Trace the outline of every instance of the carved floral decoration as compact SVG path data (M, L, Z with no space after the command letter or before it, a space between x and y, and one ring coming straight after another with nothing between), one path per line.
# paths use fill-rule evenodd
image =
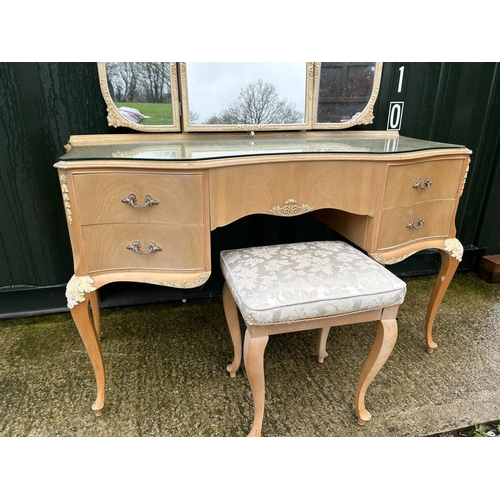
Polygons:
M299 215L310 211L314 209L310 205L306 204L299 206L296 200L292 199L288 199L285 203L283 207L277 206L272 207L272 209L268 210L269 213L274 215L281 216L289 217Z
M73 275L67 285L66 290L66 295L68 308L71 309L80 303L85 301L85 294L93 292L97 289L93 286L94 280L89 276L83 276L79 277Z

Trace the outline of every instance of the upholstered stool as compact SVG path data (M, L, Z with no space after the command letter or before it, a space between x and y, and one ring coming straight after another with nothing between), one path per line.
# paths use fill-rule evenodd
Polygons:
M346 243L338 241L326 241L289 244L221 251L221 266L225 281L223 296L224 309L234 348L234 360L227 368L233 378L240 366L242 347L238 308L246 324L246 329L243 352L245 365L254 400L254 421L249 436L260 436L264 411L265 385L263 357L269 335L315 329L319 329L316 351L320 364L327 355L326 344L329 331L332 326L373 321L378 321L375 342L360 375L355 398L355 405L359 425L371 420L371 415L365 408L364 399L367 388L388 358L395 344L397 336L396 316L399 305L403 303L406 291L406 284L381 265Z

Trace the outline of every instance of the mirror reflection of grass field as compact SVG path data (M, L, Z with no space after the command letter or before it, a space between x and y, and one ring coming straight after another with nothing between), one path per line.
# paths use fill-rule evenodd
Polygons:
M143 125L172 125L173 121L172 104L160 103L152 103L116 102L115 104L117 108L124 106L138 109L142 114L151 117L140 122Z

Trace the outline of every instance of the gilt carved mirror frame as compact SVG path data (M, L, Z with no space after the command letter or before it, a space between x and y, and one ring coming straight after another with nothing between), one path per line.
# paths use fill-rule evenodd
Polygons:
M373 63L325 63L315 62L314 67L314 102L313 107L314 111L313 129L339 130L353 127L357 125L364 125L373 123L374 116L373 111L380 87L383 63L379 62ZM344 74L340 77L343 83L337 86L338 92L335 96L331 93L329 97L332 102L336 100L339 107L344 102L351 100L351 104L345 104L345 116L335 122L319 121L319 107L322 101L322 88L324 84L321 73L323 65L336 66ZM349 68L356 68L359 72L350 77L346 73ZM356 78L356 82L352 84L352 78ZM364 86L360 84L360 80L364 80ZM352 89L349 97L349 89ZM357 106L353 101L357 101Z
M209 119L204 122L196 116L198 112L190 108L191 92L197 87L201 96L205 85L209 85L208 79L202 78L190 87L187 65L192 65L197 63L169 63L97 63L101 89L107 108L109 125L113 127L125 127L144 132L213 132L311 130L337 130L373 123L374 116L373 109L379 93L383 63L268 63L281 69L299 64L299 68L295 73L298 90L295 100L286 98L279 92L274 92L274 102L285 103L288 112L299 113L300 120L290 121L287 116L279 123L264 123L256 121L251 123L220 120L226 109L218 109L212 114L216 120ZM143 107L127 101L116 104L112 96L123 96L122 88L115 93L105 64L142 65L168 65L170 71L169 92L169 104L171 104L171 123L147 124L149 116L127 119L125 115L140 112L134 107ZM233 85L233 89L239 91L246 90L240 82ZM214 81L213 85L223 94L223 86ZM299 101L297 110L288 105ZM211 97L205 97L206 103L216 99ZM242 63L250 65L266 63ZM271 83L270 88L274 87L273 81L264 83ZM232 63L224 63L229 68Z
M107 113L108 124L113 127L125 127L144 132L177 132L181 131L180 116L180 108L178 90L177 63L173 62L160 64L168 64L170 72L170 97L172 113L172 123L154 124L135 122L127 118L124 111L120 112L113 98L114 93L110 87L110 81L105 62L97 62L101 91L107 106Z

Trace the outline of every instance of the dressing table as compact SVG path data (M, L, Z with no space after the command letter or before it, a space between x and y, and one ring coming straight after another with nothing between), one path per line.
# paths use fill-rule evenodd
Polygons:
M250 214L290 217L309 212L385 266L396 263L421 250L435 248L441 254L441 266L428 308L426 322L426 340L429 353L437 347L431 335L437 309L462 257L463 247L455 237L455 216L466 177L471 152L466 147L407 138L390 131L348 131L351 126L370 122L380 80L381 64L366 63L358 73L371 75L368 90L336 101L359 107L347 111L351 118L340 118L336 121L320 121L319 116L334 116L325 110L335 99L322 99L326 86L322 72L329 73L327 63L304 63L304 85L305 107L299 123L271 124L197 123L198 112L189 107L195 88L188 85L190 65L170 63L169 98L173 115L172 124L126 123L135 133L71 137L65 153L55 165L58 171L74 260L74 274L67 286L68 305L91 361L97 382L97 398L91 409L101 415L105 397L105 375L100 343L99 306L96 291L105 284L118 281L140 282L179 288L195 288L206 282L211 274L211 231ZM104 64L99 64L101 83L111 126L125 126L124 119L111 95L111 83Z

